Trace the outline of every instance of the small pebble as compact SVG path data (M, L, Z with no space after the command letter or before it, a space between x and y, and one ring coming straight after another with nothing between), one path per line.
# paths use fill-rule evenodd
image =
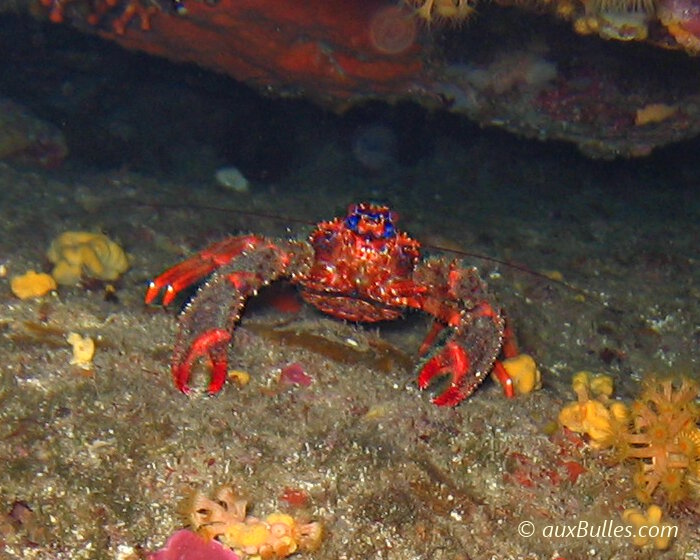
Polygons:
M240 194L247 194L250 190L250 186L249 182L241 172L235 167L231 166L218 169L215 174L216 181L221 186Z

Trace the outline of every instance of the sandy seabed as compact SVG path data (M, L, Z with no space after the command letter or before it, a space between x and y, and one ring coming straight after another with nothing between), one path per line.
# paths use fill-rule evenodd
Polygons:
M327 532L319 551L302 557L320 559L403 559L698 558L699 501L678 505L667 514L680 530L670 552L638 551L628 539L611 537L547 538L541 535L547 526L621 524L621 510L638 505L632 495L631 465L609 465L604 455L574 444L552 427L562 406L573 399L570 376L581 368L613 375L619 397L630 400L646 374L683 374L698 379L698 204L691 185L612 186L553 164L481 165L463 165L465 154L446 146L408 171L396 170L381 183L362 174L340 175L342 155L327 152L276 183L253 184L249 194L232 194L212 185L194 185L124 171L40 172L0 164L0 258L7 274L0 282L0 556L11 558L139 558L156 549L183 523L175 507L186 491L231 484L250 501L255 516L279 510L322 522ZM281 311L264 297L245 312L230 356L231 366L250 373L251 381L241 388L229 382L215 399L198 392L189 399L175 390L168 369L178 310L143 305L146 282L167 267L229 233L253 231L272 236L304 236L310 228L296 223L202 209L203 205L288 216L313 223L342 211L349 202L372 198L389 200L401 216L401 226L430 245L488 254L539 271L558 271L587 296L507 266L464 257L479 267L516 327L521 348L535 357L543 375L543 389L509 402L490 379L469 399L453 410L432 406L429 393L417 391L412 363L429 322L418 314L391 325L367 328L330 319L307 307L296 313ZM44 251L62 230L102 230L128 250L133 264L111 297L100 284L61 289L40 300L20 301L9 292L9 277L33 268L49 270ZM98 345L90 373L71 365L70 331L92 337ZM314 381L307 387L279 383L280 369L297 361ZM311 499L299 510L280 498L286 488L305 490ZM535 536L522 539L517 529L524 520L534 522ZM584 467L579 477L571 475L572 462ZM206 376L200 371L195 384L203 388Z

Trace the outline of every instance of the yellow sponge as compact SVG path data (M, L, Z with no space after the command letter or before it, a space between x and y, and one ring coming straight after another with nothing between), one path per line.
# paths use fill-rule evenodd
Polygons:
M12 277L10 283L10 287L13 294L22 300L40 297L52 291L57 289L57 285L53 277L45 273L38 273L32 270L30 270L22 275Z
M541 388L541 375L533 358L526 354L521 354L514 357L503 360L502 363L506 371L513 381L514 387L517 394L526 394Z
M59 284L72 285L78 284L82 276L109 281L115 280L129 268L129 260L122 248L103 234L79 231L69 231L63 233L53 241L47 253L47 257L54 265L51 275Z

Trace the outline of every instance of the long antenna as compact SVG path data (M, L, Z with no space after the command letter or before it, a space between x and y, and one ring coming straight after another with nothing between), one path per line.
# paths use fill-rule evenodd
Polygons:
M421 245L428 248L497 264L512 269L517 270L537 278L545 280L549 283L560 285L568 290L581 295L591 296L595 295L563 280L553 278L548 275L525 266L506 261L498 258L477 253L456 249L421 243ZM221 212L240 215L251 216L273 220L296 223L311 226L315 224L301 218L285 217L260 211L250 210L239 210L233 208L204 205L197 203L189 204L177 203L179 204L130 201L130 204L152 208L178 209L189 208Z

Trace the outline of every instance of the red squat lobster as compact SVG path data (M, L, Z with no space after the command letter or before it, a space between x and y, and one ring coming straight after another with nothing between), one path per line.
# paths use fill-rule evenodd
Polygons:
M440 406L455 406L468 397L492 371L510 398L514 395L513 382L498 359L501 352L507 357L516 356L517 350L504 317L475 268L464 266L460 261L420 257L420 243L396 229L397 215L384 206L363 203L350 205L346 216L319 223L307 241L275 240L253 234L227 238L206 248L195 256L167 270L150 283L145 299L150 304L162 293L162 305L170 304L179 292L211 275L180 316L178 333L172 364L172 371L177 388L187 394L193 363L202 356L209 355L212 369L208 392L213 395L221 389L227 377L227 350L247 298L256 295L260 288L283 277L300 286L302 298L322 311L340 319L359 322L374 322L399 318L409 309L421 310L434 318L433 327L419 350L422 360L418 377L418 388L425 389L436 376L451 375L449 386L431 401Z

